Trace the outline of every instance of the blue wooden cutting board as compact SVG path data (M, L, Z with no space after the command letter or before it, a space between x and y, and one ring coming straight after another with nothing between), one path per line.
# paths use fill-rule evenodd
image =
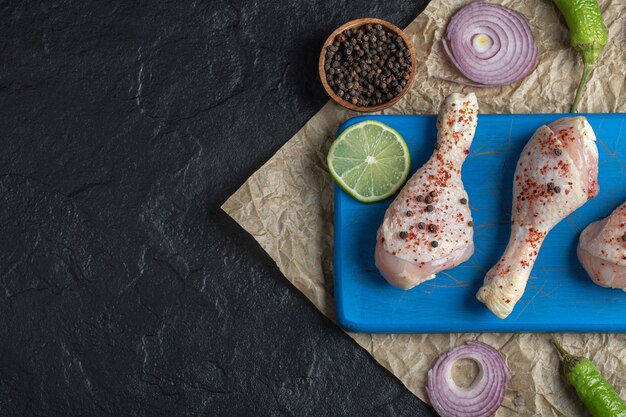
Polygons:
M334 282L337 317L341 326L347 330L359 332L412 332L626 332L626 291L603 288L593 284L577 260L576 249L579 233L591 222L606 216L626 199L626 114L592 114L586 115L598 138L600 194L553 228L543 244L524 295L510 316L504 321L496 317L474 297L485 274L500 257L509 239L513 176L519 153L538 127L568 115L551 114L527 115L479 115L477 132L462 171L475 225L475 253L471 259L455 268L438 274L437 278L408 291L391 287L380 275L374 263L375 236L386 209L393 198L374 204L359 203L335 185L335 221ZM366 119L378 120L396 129L406 141L411 153L413 172L429 158L436 137L435 116L358 116L343 124L338 131Z

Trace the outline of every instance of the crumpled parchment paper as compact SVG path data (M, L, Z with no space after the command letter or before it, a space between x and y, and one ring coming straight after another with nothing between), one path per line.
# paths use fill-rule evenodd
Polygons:
M340 123L357 114L329 102L221 207L253 236L277 263L284 275L326 315L334 320L332 256L333 232L333 184L325 165L325 156ZM416 78L409 93L393 107L383 112L407 114L437 113L440 102L453 91L477 92L481 113L551 113L568 111L582 70L581 58L569 45L569 31L550 0L492 0L519 11L528 18L539 49L537 68L519 84L500 88L470 88L437 79L461 77L442 56L438 43L448 18L468 1L434 0L406 29L415 47L418 65ZM558 372L558 358L548 341L550 334L350 334L351 337L422 400L428 401L425 389L427 373L438 355L471 339L478 339L495 347L505 356L512 373L504 402L497 415L583 416L588 414ZM580 112L626 112L626 2L619 0L599 0L610 41L601 55L579 107ZM609 379L622 397L626 397L626 334L565 334L559 336L565 347L575 353L589 357Z

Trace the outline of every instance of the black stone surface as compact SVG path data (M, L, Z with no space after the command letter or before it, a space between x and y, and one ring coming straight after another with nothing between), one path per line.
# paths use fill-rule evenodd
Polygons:
M405 26L425 7L425 1L229 1L192 2L176 0L145 2L59 0L38 2L0 1L0 416L420 416L435 415L326 318L283 278L274 263L255 241L219 209L224 200L308 120L327 100L316 77L317 54L325 38L337 25L356 17L377 16Z

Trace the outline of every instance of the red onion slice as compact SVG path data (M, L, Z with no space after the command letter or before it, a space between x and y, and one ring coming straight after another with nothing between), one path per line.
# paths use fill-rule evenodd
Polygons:
M428 374L427 392L431 403L435 410L443 417L488 417L493 415L502 403L507 383L510 377L508 368L501 354L491 346L478 341L470 341L465 344L455 348L440 356ZM452 377L452 367L459 359L470 359L476 362L479 368L479 373L469 388L464 389L457 386Z
M444 50L452 62L464 76L478 85L487 86L501 86L511 84L524 78L535 66L537 59L537 48L528 22L524 16L517 12L503 6L489 3L481 0L469 4L456 13L448 23L444 37L442 41Z

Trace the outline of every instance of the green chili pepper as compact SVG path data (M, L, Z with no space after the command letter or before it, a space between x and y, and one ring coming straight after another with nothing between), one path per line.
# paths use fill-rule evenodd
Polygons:
M608 36L599 7L596 0L553 0L556 5L563 15L571 33L571 43L574 48L581 53L584 65L583 73L577 89L575 98L571 108L571 112L576 112L578 104L581 98L592 69L601 51L607 42Z
M563 372L566 378L575 389L579 397L594 417L622 417L626 416L626 405L614 390L607 380L603 377L590 360L579 356L574 356L564 350L562 346L553 339L552 342L560 354L563 362Z

